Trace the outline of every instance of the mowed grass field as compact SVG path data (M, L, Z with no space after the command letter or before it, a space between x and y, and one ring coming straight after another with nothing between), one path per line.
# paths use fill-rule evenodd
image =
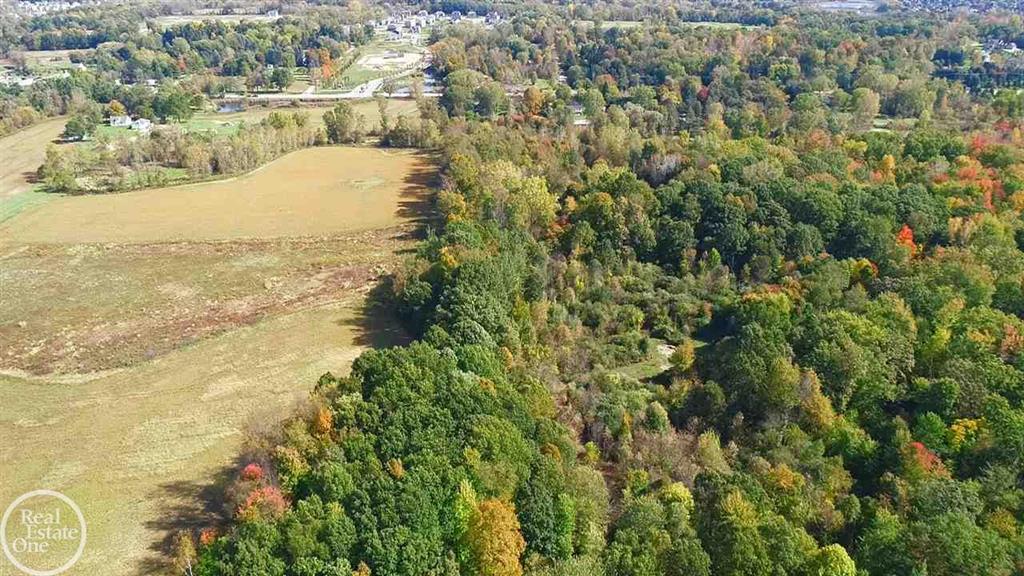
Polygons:
M417 46L405 41L394 41L382 39L378 39L365 46L359 48L359 55L355 62L343 72L336 90L350 89L364 83L416 67L426 51L423 47Z
M326 105L297 107L286 106L270 107L254 106L244 111L227 113L203 112L180 124L186 131L199 131L223 133L235 133L243 123L257 123L266 118L275 111L286 113L301 112L308 114L311 122L322 124L322 118L331 107ZM378 128L380 121L379 107L374 100L355 100L349 102L355 111L364 118L364 129ZM396 99L388 99L387 112L392 120L400 116L415 116L417 112L416 103L410 99ZM112 135L133 133L129 128L103 126L99 127L97 132Z
M231 474L248 435L268 428L305 399L322 372L344 373L365 347L398 343L405 339L393 320L367 297L380 276L395 268L414 241L433 170L428 159L410 152L335 147L301 150L237 180L119 195L63 197L29 208L0 226L0 445L0 509L28 490L46 487L66 493L82 507L90 532L84 558L68 572L71 576L169 574L162 552L175 529L214 524L224 511L216 501L216 482ZM0 574L15 573L0 556Z

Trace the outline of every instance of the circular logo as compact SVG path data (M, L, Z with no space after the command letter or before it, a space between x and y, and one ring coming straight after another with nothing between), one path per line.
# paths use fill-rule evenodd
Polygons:
M41 489L25 493L9 505L0 521L0 544L7 559L18 569L31 576L55 576L68 570L81 558L86 542L86 524L81 510L72 499L56 491Z

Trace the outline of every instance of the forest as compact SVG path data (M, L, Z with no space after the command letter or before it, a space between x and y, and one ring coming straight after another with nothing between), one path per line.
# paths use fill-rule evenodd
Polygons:
M458 24L431 32L431 71L445 91L437 101L417 94L420 119L432 126L430 135L395 134L397 145L427 147L439 158L443 178L434 201L438 219L403 268L388 279L384 301L404 318L415 343L365 352L344 377L324 373L307 405L252 449L224 492L226 522L181 534L172 553L183 573L210 576L469 575L530 576L931 576L1024 574L1024 93L1012 79L1024 68L1022 15L824 14L799 8L774 10L639 3L630 8L600 3L496 5L506 18L492 29ZM155 47L172 80L193 68L229 76L275 57L286 59L312 47L300 33L283 56L239 46L231 59L208 47L250 30L169 31ZM358 140L343 105L326 117L325 138L338 143ZM125 79L137 73L131 58L100 52ZM28 29L22 42L43 42L47 33ZM268 29L305 29L286 20Z
M974 90L939 74L945 54L971 36L998 35L1020 43L1022 19L830 18L814 14L779 15L771 25L705 29L665 17L631 28L583 26L560 11L534 8L492 31L455 26L434 34L432 65L446 87L441 103L444 184L435 201L443 219L392 283L393 302L418 338L411 346L365 353L345 378L323 375L308 410L289 421L241 472L229 491L234 523L199 536L197 574L772 575L1019 574L1024 568L1022 461L1024 434L1024 228L1024 157L1020 90ZM507 97L502 85L527 85L521 96Z

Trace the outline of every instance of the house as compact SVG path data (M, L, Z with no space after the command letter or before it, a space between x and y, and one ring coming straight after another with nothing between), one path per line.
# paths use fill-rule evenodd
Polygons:
M139 118L132 122L131 123L131 129L135 130L143 134L149 133L152 129L152 123L149 119L143 118Z
M131 117L126 115L122 115L120 116L111 116L109 119L109 125L112 127L121 127L126 128L131 127L132 123Z

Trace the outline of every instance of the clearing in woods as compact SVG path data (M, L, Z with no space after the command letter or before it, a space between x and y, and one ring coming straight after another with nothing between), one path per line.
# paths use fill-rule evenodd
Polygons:
M0 504L43 486L66 493L82 507L90 531L86 553L68 575L167 574L161 554L174 530L215 523L222 512L208 487L231 471L247 433L276 421L305 397L323 372L345 373L351 361L366 347L402 342L404 335L367 298L379 275L394 268L418 229L433 168L426 157L406 151L330 147L301 150L237 180L105 196L61 197L29 209L0 226L0 402ZM11 571L0 556L0 575Z

